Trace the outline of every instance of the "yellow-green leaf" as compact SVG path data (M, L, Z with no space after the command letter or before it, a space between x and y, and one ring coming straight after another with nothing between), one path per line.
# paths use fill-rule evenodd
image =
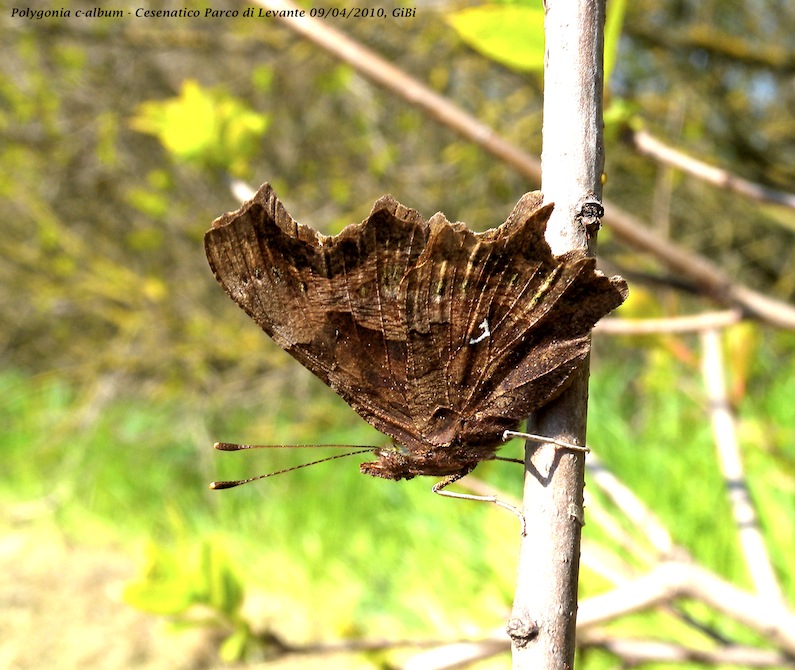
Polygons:
M138 107L135 115L130 121L131 127L140 132L156 136L167 150L180 160L207 167L228 169L237 174L244 172L247 159L257 151L259 146L258 140L267 129L269 117L252 111L242 102L219 89L204 89L195 81L189 80L184 82L179 96L166 100L145 102Z
M447 20L464 42L484 55L513 69L528 71L543 71L544 61L544 12L540 2L533 6L486 4L457 11L449 14Z
M174 582L166 583L156 583L149 581L128 583L123 590L123 599L126 603L143 611L160 615L175 615L184 613L192 603L190 592L183 583Z
M626 0L611 0L607 3L604 44L604 81L608 83L615 65L626 7Z

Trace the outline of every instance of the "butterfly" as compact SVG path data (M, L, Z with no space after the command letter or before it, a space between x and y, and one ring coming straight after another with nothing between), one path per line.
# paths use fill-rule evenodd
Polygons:
M267 182L240 209L217 218L204 238L209 265L224 290L275 342L334 390L365 420L394 441L391 447L372 450L377 459L359 465L364 474L395 480L425 475L445 478L432 489L437 492L472 471L480 461L493 459L507 432L559 394L589 353L591 327L625 300L628 288L622 277L607 277L595 269L595 260L579 250L554 257L543 235L554 205L543 205L540 192L525 193L502 226L483 232L472 232L464 223L451 223L439 212L428 221L387 194L378 200L363 223L349 225L336 236L325 236L293 220Z

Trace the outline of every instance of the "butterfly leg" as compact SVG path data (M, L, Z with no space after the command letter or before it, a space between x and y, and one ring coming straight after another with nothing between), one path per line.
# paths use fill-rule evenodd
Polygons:
M507 441L513 438L520 438L544 444L546 443L553 444L558 447L587 453L591 450L586 446L576 445L535 434L506 430L503 434L503 441Z
M489 502L493 503L515 514L519 519L521 523L522 535L526 535L526 521L520 509L503 501L499 500L496 496L486 496L461 493L443 490L448 486L462 478L472 470L468 470L461 473L451 475L436 484L432 488L433 492L442 496L459 499Z

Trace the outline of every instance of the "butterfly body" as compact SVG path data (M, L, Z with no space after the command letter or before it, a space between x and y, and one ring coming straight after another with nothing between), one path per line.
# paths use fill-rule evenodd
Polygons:
M472 471L480 461L494 459L498 445L485 447L459 446L452 444L439 447L417 449L410 451L405 448L381 449L374 451L378 457L376 461L361 463L360 468L361 472L375 477L394 480L411 479L416 476L460 477Z
M436 213L429 221L387 195L377 201L365 222L348 226L338 236L326 237L292 219L267 183L243 208L218 218L205 236L205 251L214 274L227 293L283 348L346 400L367 422L393 439L396 448L377 450L377 460L360 466L366 474L395 480L422 475L462 477L480 461L494 458L504 432L558 395L589 353L589 332L597 320L623 302L627 291L622 278L608 278L595 270L595 261L580 251L554 257L543 237L552 206L543 206L540 192L525 194L503 225L479 234Z

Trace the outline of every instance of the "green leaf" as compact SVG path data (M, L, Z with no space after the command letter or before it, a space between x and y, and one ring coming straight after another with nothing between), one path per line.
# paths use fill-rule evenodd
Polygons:
M607 3L606 12L606 18L604 44L604 79L606 88L615 65L620 38L622 31L627 2L626 0L611 0Z
M154 614L171 616L184 613L192 604L192 600L190 592L186 590L185 585L177 582L167 583L156 583L149 581L127 583L123 589L122 598L128 604L142 611Z
M167 150L180 160L206 167L227 169L235 173L245 172L247 158L254 155L259 145L257 139L267 131L269 118L247 108L244 103L218 89L214 90L204 89L194 80L184 81L180 96L162 101L150 101L140 104L130 123L132 128L140 132L156 136Z
M447 20L463 41L484 55L513 69L542 72L544 64L544 13L540 2L531 6L504 4L486 4L457 11L447 15Z
M544 59L544 11L539 2L526 3L518 0L513 3L486 4L454 12L448 15L448 22L465 42L478 51L492 59L514 69L528 71L543 71ZM610 0L607 7L604 56L605 82L608 82L615 65L628 0Z
M262 64L253 68L251 72L251 81L254 87L261 92L266 93L270 91L273 81L273 69L271 66Z
M198 545L160 549L153 545L148 550L148 564L141 579L131 583L125 588L124 597L128 603L143 610L163 615L183 614L192 605L204 605L225 620L237 620L244 597L244 587L234 572L225 553L212 539L205 539Z
M191 159L201 154L214 140L218 131L212 98L194 81L185 81L179 97L161 101L151 101L143 103L138 107L137 114L131 121L131 127L140 132L157 136L166 148L180 158Z
M233 572L226 556L219 547L209 542L205 542L202 548L202 561L208 586L208 603L213 609L233 618L237 613L243 602L243 587L240 581Z
M604 111L605 136L607 139L614 140L618 139L620 133L625 131L628 126L632 127L635 120L639 118L637 106L627 99L611 96L607 98L608 104Z
M227 663L233 663L244 659L251 639L251 635L247 627L242 627L237 629L222 642L219 649L219 655L222 660Z

